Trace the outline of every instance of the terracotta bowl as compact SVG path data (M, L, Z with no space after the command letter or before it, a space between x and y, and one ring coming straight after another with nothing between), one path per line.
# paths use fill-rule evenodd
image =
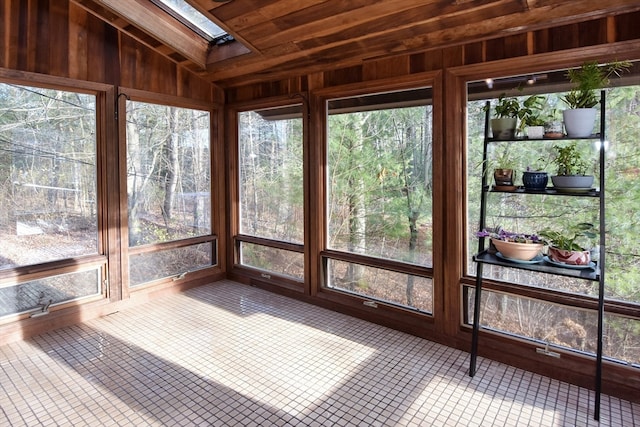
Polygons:
M504 257L518 260L527 261L531 260L541 253L544 244L538 243L522 243L508 242L492 238L491 240L496 248Z
M551 260L555 262L562 263L570 265L587 265L591 262L590 255L590 251L569 251L560 249L550 246L548 255Z

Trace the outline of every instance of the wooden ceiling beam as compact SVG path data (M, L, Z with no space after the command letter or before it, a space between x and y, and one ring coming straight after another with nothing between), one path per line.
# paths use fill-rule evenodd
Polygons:
M114 17L117 17L135 25L137 28L194 63L201 69L205 69L209 47L208 41L198 35L188 28L177 21L148 0L71 0L91 13L95 13L100 17L116 27L130 34ZM148 41L135 37L140 41L149 45ZM156 49L155 45L150 47Z

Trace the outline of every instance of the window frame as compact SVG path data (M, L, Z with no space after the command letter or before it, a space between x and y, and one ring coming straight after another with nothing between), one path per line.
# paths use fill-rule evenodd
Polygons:
M17 72L0 68L0 83L77 93L95 96L96 132L95 156L96 160L96 206L97 244L96 253L16 267L0 271L0 287L15 286L36 280L50 278L61 275L97 270L99 275L99 291L95 294L59 302L49 307L50 312L63 310L80 304L84 305L104 300L115 293L110 278L118 276L118 271L111 268L109 261L112 246L109 246L108 229L107 194L105 190L108 178L107 171L109 167L106 161L106 140L109 133L106 118L109 113L109 105L113 105L113 86L104 84L21 71ZM21 312L5 316L0 320L2 324L30 317L31 312Z
M219 122L222 105L174 96L165 95L134 89L121 87L118 91L118 117L126 118L126 101L154 104L164 106L207 111L209 115L209 163L211 180L209 184L210 198L210 234L130 247L129 240L128 192L127 183L127 153L126 120L118 120L120 184L119 189L120 223L120 239L122 246L122 291L125 298L131 293L155 287L163 288L174 285L175 280L182 280L186 275L190 279L210 277L212 273L223 271L224 265L221 261L221 255L224 245L219 235L224 209L224 182L217 171L223 170L224 161L220 141L222 140ZM212 243L212 261L210 265L146 282L132 286L130 279L129 260L131 256L187 247L203 243Z
M309 259L308 242L310 237L309 228L309 181L307 168L309 152L308 144L309 136L309 108L308 97L306 93L301 92L287 97L276 97L250 102L227 105L227 116L226 125L229 141L233 141L229 148L229 159L231 165L228 184L230 193L229 226L230 253L228 253L228 264L231 268L231 273L252 280L259 280L273 286L280 287L299 293L308 292L309 274ZM241 213L240 206L240 165L239 114L246 112L283 108L300 104L302 111L302 150L303 172L303 202L304 222L303 243L296 243L245 234L240 232ZM247 243L263 247L303 254L304 270L302 279L269 270L241 264L241 247L243 243Z
M339 251L327 247L328 219L328 209L324 186L327 181L327 169L324 163L319 167L317 179L323 187L317 191L320 202L319 217L314 221L319 227L318 251L317 255L318 279L312 286L312 294L331 303L344 304L360 311L365 302L372 298L364 298L360 295L328 287L327 282L329 275L327 269L329 259L389 270L393 272L424 277L431 280L433 305L431 314L395 304L376 300L377 306L374 310L402 322L419 322L426 328L438 329L436 318L442 316L445 311L442 262L444 227L437 226L443 224L443 180L439 179L444 174L443 161L444 152L442 126L443 108L433 108L432 137L433 150L432 155L433 192L432 199L432 223L433 227L432 246L433 260L431 268L398 261ZM318 107L314 115L323 126L317 133L317 137L322 141L317 144L325 163L328 155L327 122L329 100L370 95L386 92L396 92L424 88L430 88L432 92L432 105L442 105L442 71L414 73L413 75L393 79L387 78L371 81L365 85L357 83L321 89L313 93L314 104Z

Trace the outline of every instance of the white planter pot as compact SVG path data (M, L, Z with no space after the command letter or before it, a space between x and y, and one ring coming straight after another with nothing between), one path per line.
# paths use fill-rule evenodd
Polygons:
M554 187L561 189L588 189L592 188L594 177L593 175L559 175L557 176L552 176L551 179Z
M525 130L526 130L527 137L533 139L539 139L543 138L545 130L544 126L527 126Z
M569 137L588 137L592 135L597 111L595 108L584 108L580 109L563 110L563 118L566 132Z
M500 118L498 119L490 119L491 127L493 138L497 139L506 140L513 139L515 135L515 131L517 124L517 118Z

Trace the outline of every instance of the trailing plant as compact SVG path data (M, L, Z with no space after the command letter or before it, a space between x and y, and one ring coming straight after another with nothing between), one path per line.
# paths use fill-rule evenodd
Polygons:
M609 86L611 75L619 76L631 67L630 61L615 61L604 65L600 65L595 61L587 61L579 68L568 70L567 75L570 81L574 86L568 94L561 99L568 105L570 109L585 108L592 108L598 104L597 90Z
M555 156L552 161L557 167L557 175L585 175L587 168L587 164L582 157L582 154L578 151L576 142L575 141L565 146L555 145L552 147L555 152Z
M580 251L587 250L576 241L579 239L594 239L596 236L594 225L590 223L578 223L561 232L553 230L549 228L544 229L538 232L538 234L548 240L551 245L559 249L570 251Z

